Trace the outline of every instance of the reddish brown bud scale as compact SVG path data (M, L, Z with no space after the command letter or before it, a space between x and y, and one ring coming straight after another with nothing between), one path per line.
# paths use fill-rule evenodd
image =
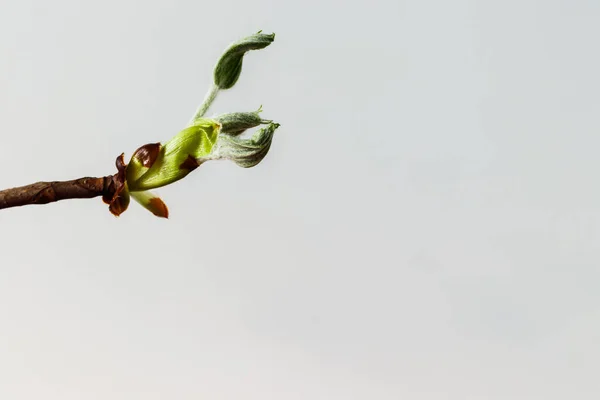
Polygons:
M128 192L126 189L126 168L127 166L124 161L124 152L116 158L116 165L118 172L115 177L115 191L109 202L109 210L113 215L118 216L126 211L130 202L130 197ZM106 199L104 196L103 199L106 203Z
M159 198L152 198L149 202L147 209L153 213L156 216L164 218L168 218L169 214L168 209L165 203Z
M126 211L130 202L130 198L129 195L125 196L126 195L119 194L114 197L109 206L109 211L114 215L118 217L125 211Z
M180 169L185 170L192 171L199 167L200 163L198 162L196 158L191 155L188 155L188 156L184 162L179 166Z
M161 143L150 143L152 144L147 144L139 148L134 152L133 157L140 161L140 162L144 167L149 168L153 165L156 160L157 159L161 149Z

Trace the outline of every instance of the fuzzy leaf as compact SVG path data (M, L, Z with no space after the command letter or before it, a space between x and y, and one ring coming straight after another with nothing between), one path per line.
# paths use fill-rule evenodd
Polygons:
M233 161L240 166L245 168L249 168L254 166L261 162L268 152L270 148L275 130L280 126L276 123L269 123L268 125L260 129L250 139L246 139L223 134L219 136L219 143L217 151L210 156L211 159L228 159Z
M220 89L228 89L234 86L238 79L241 73L244 55L247 51L262 49L274 42L275 34L263 34L259 31L258 33L240 40L234 43L224 52L216 66L214 72L214 84Z

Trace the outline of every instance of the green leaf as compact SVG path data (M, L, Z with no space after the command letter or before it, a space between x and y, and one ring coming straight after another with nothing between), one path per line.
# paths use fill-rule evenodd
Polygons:
M239 135L248 129L256 127L262 124L268 123L272 121L262 119L258 113L263 109L259 109L257 112L240 112L223 114L213 118L222 125L221 132L227 134L234 136Z
M274 42L275 34L263 34L259 31L258 33L240 40L234 43L224 52L216 66L214 72L214 84L220 89L228 89L234 86L238 79L241 73L244 55L247 51L262 49Z
M248 168L255 166L263 160L270 148L275 130L280 126L276 123L270 123L255 133L250 139L246 139L223 134L219 136L219 146L216 154L211 155L211 159L228 159L233 161L241 167Z

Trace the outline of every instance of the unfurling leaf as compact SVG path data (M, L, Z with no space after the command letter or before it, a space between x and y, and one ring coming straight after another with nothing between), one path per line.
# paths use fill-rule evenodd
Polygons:
M249 168L254 166L261 162L268 152L270 148L275 130L280 126L276 123L269 123L267 126L260 129L249 139L240 138L224 134L220 135L217 150L211 155L211 159L228 159L233 161L240 166L245 168Z
M221 133L228 134L234 136L241 135L244 131L272 121L262 119L259 114L260 110L255 112L242 112L223 114L213 118L220 123L222 127L221 129Z
M259 31L258 33L240 40L234 43L224 52L216 66L214 72L214 84L220 89L228 89L234 86L238 79L241 73L244 55L247 51L262 49L274 42L275 34L263 34Z

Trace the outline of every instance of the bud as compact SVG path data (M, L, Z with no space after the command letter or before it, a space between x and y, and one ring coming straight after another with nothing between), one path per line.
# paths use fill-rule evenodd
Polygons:
M210 154L216 142L220 128L220 124L214 120L200 118L191 126L183 130L166 143L157 151L155 147L151 149L144 149L147 145L137 150L128 167L128 185L131 192L143 191L164 186L182 179L193 170L200 165L199 159ZM145 166L144 161L148 161Z
M244 139L227 135L220 135L219 138L218 148L208 157L211 159L228 159L233 161L238 165L245 168L249 168L254 166L261 162L268 152L271 145L273 136L275 131L280 125L276 123L270 123L265 127L260 129L249 139Z
M270 123L271 121L262 119L258 113L263 110L260 109L255 112L242 112L223 114L213 118L222 125L221 132L230 135L235 136L239 135L248 129L256 127L262 124Z
M258 33L240 40L232 44L224 53L221 57L214 70L214 84L220 89L228 89L234 86L238 79L241 73L244 54L248 51L262 49L274 42L275 34L262 34L260 30Z

